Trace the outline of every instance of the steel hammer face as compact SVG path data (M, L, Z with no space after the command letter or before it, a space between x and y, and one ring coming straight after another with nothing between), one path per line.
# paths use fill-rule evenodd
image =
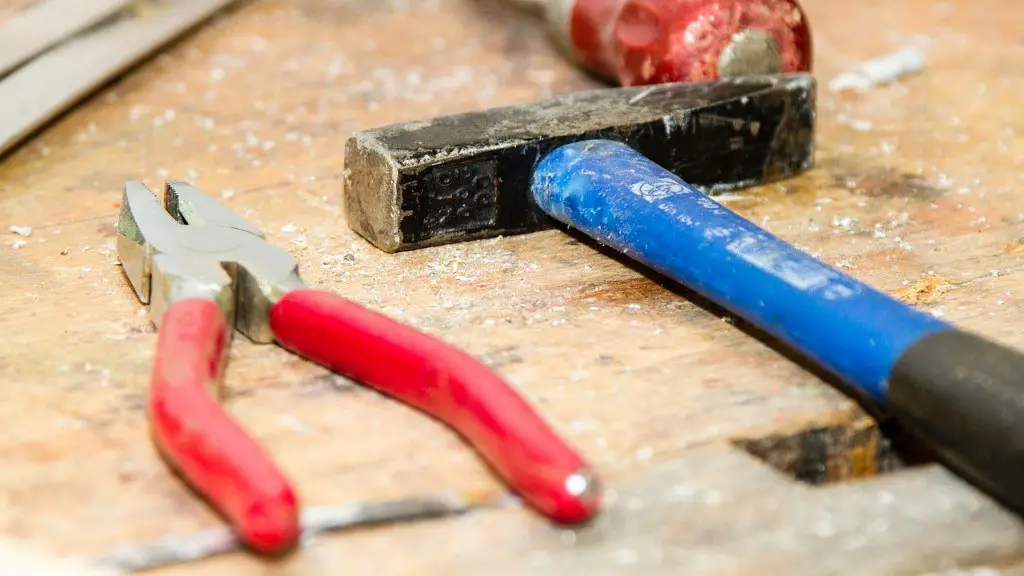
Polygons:
M537 206L530 189L534 169L542 158L559 146L580 140L601 139L621 141L704 192L712 194L790 177L810 167L813 161L816 84L809 73L744 77L701 83L678 83L593 90L531 103L393 125L355 133L346 144L344 207L350 227L378 248L388 253L456 242L537 231L553 227L555 222Z

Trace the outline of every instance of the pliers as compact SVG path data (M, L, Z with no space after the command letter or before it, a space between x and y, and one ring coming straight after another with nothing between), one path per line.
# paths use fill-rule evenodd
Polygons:
M219 405L215 398L225 367L226 353L234 328L256 343L276 342L286 349L399 400L447 424L469 442L501 478L531 506L553 521L569 524L585 522L598 511L601 487L591 467L501 378L472 357L436 339L336 295L308 288L300 277L296 260L283 250L268 243L259 229L186 182L172 181L164 186L163 205L141 181L126 182L118 222L117 252L126 276L159 332L148 398L148 416L156 446L170 465L224 516L242 541L256 552L274 554L292 547L299 537L299 501L292 485L267 454Z

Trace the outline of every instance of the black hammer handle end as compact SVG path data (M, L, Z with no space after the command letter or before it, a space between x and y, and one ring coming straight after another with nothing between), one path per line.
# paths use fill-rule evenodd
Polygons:
M917 342L899 358L889 380L888 403L892 412L906 423L908 429L925 441L950 468L1018 513L1024 513L1024 355L976 335L958 330L948 330L929 335Z

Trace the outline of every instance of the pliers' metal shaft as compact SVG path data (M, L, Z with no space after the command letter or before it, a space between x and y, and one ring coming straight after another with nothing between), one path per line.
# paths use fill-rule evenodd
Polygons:
M324 533L358 527L403 521L422 520L459 515L477 507L496 506L500 502L469 499L451 494L438 494L390 501L367 501L331 507L309 507L302 512L303 541ZM96 559L96 564L132 572L148 570L204 559L237 551L244 546L235 533L221 528L214 528L203 532L171 537L144 545L119 547Z

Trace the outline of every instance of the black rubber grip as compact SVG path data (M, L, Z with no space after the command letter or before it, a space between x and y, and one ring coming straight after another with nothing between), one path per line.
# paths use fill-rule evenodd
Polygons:
M1019 514L1024 513L1024 355L976 335L951 329L925 337L915 344L898 360L889 380L888 403L892 414L901 419L909 430L932 448L940 459L954 471Z

